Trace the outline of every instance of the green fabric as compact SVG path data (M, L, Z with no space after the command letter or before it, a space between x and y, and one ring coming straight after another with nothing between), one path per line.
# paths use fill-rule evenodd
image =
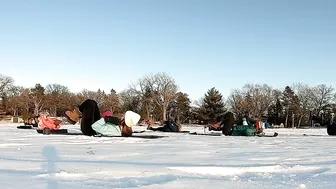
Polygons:
M238 126L234 126L232 130L232 136L253 136L257 135L257 131L255 127L252 125L236 125Z
M253 119L249 117L246 117L246 122L247 120L248 125L252 125L256 124L256 121Z
M249 124L247 125L252 125L256 124L256 120L252 119L253 118L246 116L248 117L244 116L246 117L242 117L237 123L237 124L242 125L243 125L243 119L245 118L247 123Z
M92 125L92 129L96 131L98 135L99 134L100 134L104 136L121 136L121 131L120 126L116 125L106 122L105 122L104 118L101 118L101 119L97 121Z

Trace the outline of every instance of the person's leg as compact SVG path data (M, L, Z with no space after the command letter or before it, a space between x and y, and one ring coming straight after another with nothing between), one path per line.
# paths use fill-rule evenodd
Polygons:
M163 126L158 127L154 128L150 125L147 127L147 130L158 131L166 132L167 128L166 124L167 126L167 121L165 121Z
M146 128L149 130L156 131L160 131L165 132L165 127L163 126L155 128L151 127Z
M231 135L231 131L233 127L234 123L234 117L232 112L227 112L225 115L225 120L224 118L223 124L224 124L222 128L222 133L227 136L230 135Z
M218 121L220 122L217 122L213 124L208 125L208 130L211 131L221 131L222 129L222 127L221 126L225 123L222 121ZM223 119L224 121L224 118Z
M92 128L92 124L100 119L101 117L98 105L97 104L94 100L89 99L85 101L80 105L78 107L79 111L82 113L81 124L81 130L84 135L86 135L91 136L96 134L94 130Z

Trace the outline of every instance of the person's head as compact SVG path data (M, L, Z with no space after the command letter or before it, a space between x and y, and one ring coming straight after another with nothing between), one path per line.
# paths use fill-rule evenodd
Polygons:
M38 118L40 117L38 116L34 116L34 122L37 124L39 122Z
M244 116L247 117L251 116L249 115L251 114L247 111L246 110Z
M131 136L133 132L132 129L133 126L137 125L141 117L140 115L132 111L127 111L124 115L122 119L121 120L122 132L122 136Z

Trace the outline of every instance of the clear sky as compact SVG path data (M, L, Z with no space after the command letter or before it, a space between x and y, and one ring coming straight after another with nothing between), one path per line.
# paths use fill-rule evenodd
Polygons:
M37 83L44 85L55 83L66 85L75 93L83 89L96 90L100 88L109 92L112 87L118 92L127 87L129 83L149 73L165 72L174 77L182 92L188 93L193 100L198 100L210 87L215 87L226 96L235 88L240 88L246 83L266 83L274 87L284 87L295 82L302 82L313 85L323 83L336 86L336 0L164 0L4 0L0 0L0 73L14 78L16 85L32 87Z

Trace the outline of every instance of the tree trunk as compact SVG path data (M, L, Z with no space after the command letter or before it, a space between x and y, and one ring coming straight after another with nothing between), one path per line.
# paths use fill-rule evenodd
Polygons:
M285 126L285 128L287 128L288 120L288 113L286 113Z
M295 125L295 121L294 123L295 119L295 116L296 115L292 114L292 127L293 129Z
M34 111L34 115L38 115L39 111L39 110L38 106L35 106Z
M177 113L177 123L180 124L181 124L180 119L180 112L178 108Z
M39 104L40 103L36 103L35 101L34 106L35 106L34 109L34 115L38 115L39 111L39 107L40 109Z
M298 126L296 127L300 128L302 119L304 116L302 116L304 115L300 116L298 123Z
M150 119L150 108L148 103L146 103L146 109L147 119Z
M57 117L57 107L55 105L53 109L51 110L54 110L50 113L53 113L50 115L54 115L52 116Z
M167 121L167 115L166 117L167 113L167 108L165 104L163 106L163 121Z

